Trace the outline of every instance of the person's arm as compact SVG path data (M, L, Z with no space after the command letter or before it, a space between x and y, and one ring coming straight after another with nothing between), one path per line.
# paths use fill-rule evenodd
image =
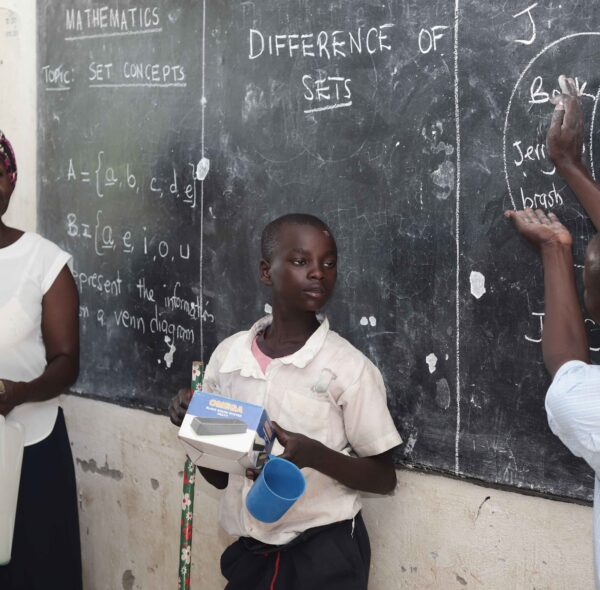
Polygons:
M547 136L548 155L555 165L558 172L574 192L593 223L596 229L600 229L600 187L594 181L589 171L583 163L582 157L584 130L583 115L581 104L575 85L572 79L562 76L558 79L563 93L557 100L550 127Z
M186 413L194 391L190 389L181 389L171 400L169 406L169 416L172 423L177 426L181 426L184 417ZM203 467L198 467L198 469L206 481L218 489L222 489L226 488L228 484L229 474L224 472Z
M367 457L354 457L332 450L318 441L301 434L286 431L273 421L277 439L285 450L281 457L291 461L301 468L310 467L324 474L353 489L380 494L388 494L396 487L396 474L391 450L375 456Z
M76 381L79 370L79 299L76 285L69 269L65 266L58 275L54 282L42 299L42 335L45 347L47 365L41 376L29 382L15 382L3 379L5 391L0 397L0 413L6 415L17 405L27 402L43 401L57 396Z
M572 360L579 360L589 363L589 352L583 317L576 290L572 252L572 238L569 232L552 212L546 215L542 210L525 209L524 211L508 211L504 214L511 219L519 233L535 246L541 254L544 273L545 318L542 339L542 351L545 365L552 377L565 362Z

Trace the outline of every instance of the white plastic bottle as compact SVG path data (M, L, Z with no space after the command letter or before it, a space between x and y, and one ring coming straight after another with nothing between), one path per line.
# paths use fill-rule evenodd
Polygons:
M0 565L5 565L10 562L16 511L24 444L24 429L21 424L13 421L8 421L0 414Z

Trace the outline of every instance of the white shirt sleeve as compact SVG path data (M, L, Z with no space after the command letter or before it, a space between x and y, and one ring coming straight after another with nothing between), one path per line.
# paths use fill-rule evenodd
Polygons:
M220 379L220 371L229 353L233 343L240 337L240 332L227 338L218 344L211 356L205 370L203 381L202 390L209 393L214 393L223 396Z
M205 370L202 386L202 390L208 393L220 394L220 389L218 380L219 374L219 370L221 363L220 355L218 353L219 349L217 347L211 356Z
M40 284L43 296L50 289L59 274L64 267L72 262L72 256L50 241L42 239L38 253L40 259L41 269Z
M343 393L337 403L342 406L346 436L354 452L359 456L371 456L381 454L401 444L402 440L397 431L387 405L386 389L381 374L372 362L365 358L364 365L358 377Z
M549 425L554 434L560 438L573 454L584 459L596 472L600 474L600 366L589 365L581 361L569 361L560 367L547 393L545 403Z

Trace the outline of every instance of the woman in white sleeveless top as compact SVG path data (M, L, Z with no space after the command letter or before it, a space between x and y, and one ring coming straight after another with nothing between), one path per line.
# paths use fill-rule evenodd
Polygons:
M0 589L5 590L78 590L82 589L80 545L74 470L69 440L57 396L75 382L79 368L78 292L68 266L71 256L39 235L8 227L2 221L15 186L17 175L16 159L10 143L0 131L0 414L24 425L25 443L11 561L8 565L0 567Z

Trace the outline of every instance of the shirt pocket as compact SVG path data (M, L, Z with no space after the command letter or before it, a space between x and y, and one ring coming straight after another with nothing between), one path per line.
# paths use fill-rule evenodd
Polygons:
M287 430L305 435L327 445L329 437L329 420L331 408L331 402L327 399L316 399L311 391L304 392L289 389L284 391L283 401L278 422L280 426Z

